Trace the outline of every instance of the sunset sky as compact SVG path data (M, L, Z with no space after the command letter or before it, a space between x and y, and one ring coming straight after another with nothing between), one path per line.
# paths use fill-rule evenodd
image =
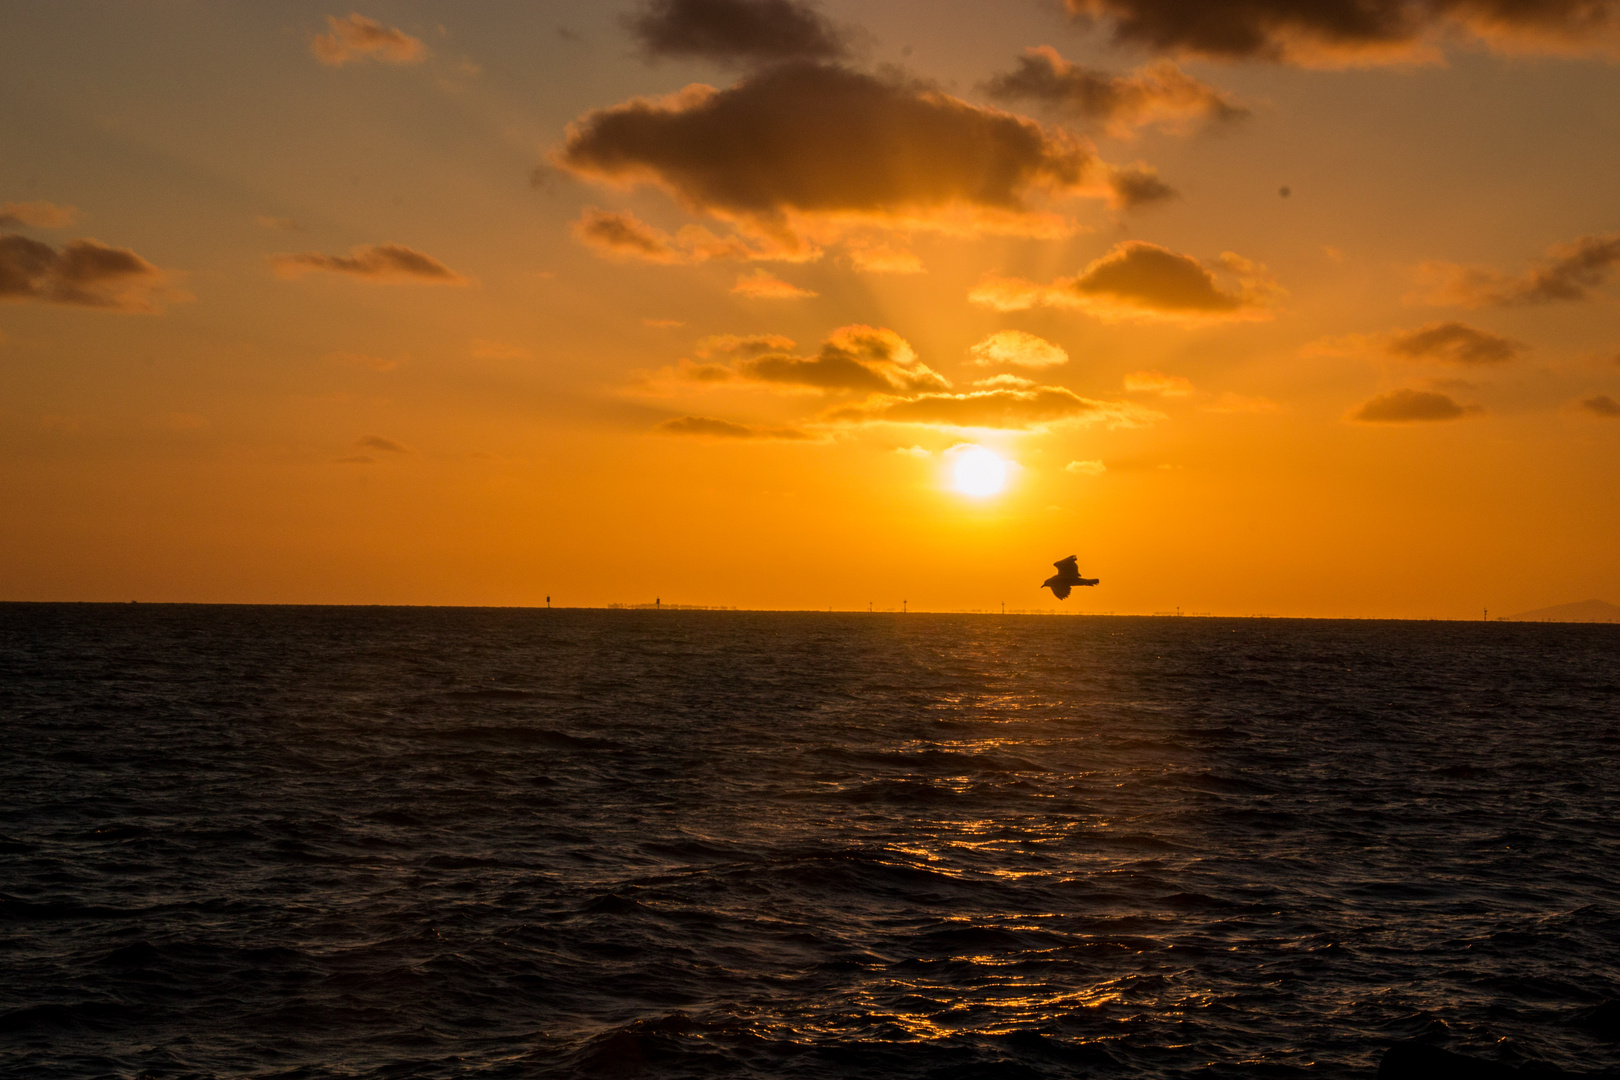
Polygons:
M1620 0L1248 0L1017 0L1011 3L755 0L315 4L311 2L0 2L0 599L580 606L649 602L775 608L978 609L1475 618L1620 593ZM1067 554L1103 583L1060 603L1038 585ZM960 490L957 465L1005 461L1000 490Z

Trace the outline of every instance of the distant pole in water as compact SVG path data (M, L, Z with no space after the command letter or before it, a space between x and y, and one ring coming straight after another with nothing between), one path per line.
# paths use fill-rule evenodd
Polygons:
M1004 599L1001 603L1001 613L1005 616L1005 602Z
M907 601L903 599L903 613L907 613Z
M548 595L546 598L546 605L549 610L551 606L551 597Z
M1483 617L1484 615L1483 621L1488 621L1488 607L1483 609Z
M661 609L661 598L655 597L655 609Z

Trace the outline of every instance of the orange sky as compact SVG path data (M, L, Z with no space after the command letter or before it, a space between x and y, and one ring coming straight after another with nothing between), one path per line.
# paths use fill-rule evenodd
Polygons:
M582 605L652 601L769 608L983 609L1473 618L1620 592L1620 0L1519 7L1496 0L1276 0L1243 6L1164 0L1029 0L1020 4L725 0L237 5L204 2L49 5L0 0L0 599ZM954 488L952 466L973 445L1008 462L1005 488L981 497ZM1072 553L1103 584L1060 603L1038 587L1053 560Z

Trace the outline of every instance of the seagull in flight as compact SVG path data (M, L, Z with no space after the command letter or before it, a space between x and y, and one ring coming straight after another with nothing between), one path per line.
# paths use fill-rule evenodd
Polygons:
M1096 586L1101 579L1088 579L1081 576L1077 566L1077 556L1072 555L1053 564L1059 572L1042 583L1042 587L1051 588L1057 599L1062 600L1069 596L1072 588L1076 586Z

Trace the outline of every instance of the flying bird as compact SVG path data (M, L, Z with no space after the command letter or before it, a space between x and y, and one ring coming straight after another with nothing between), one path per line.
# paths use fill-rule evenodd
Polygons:
M1081 576L1077 566L1077 556L1072 555L1054 563L1058 573L1044 581L1042 587L1052 588L1057 599L1062 600L1069 596L1073 586L1096 586L1101 579L1088 579Z

